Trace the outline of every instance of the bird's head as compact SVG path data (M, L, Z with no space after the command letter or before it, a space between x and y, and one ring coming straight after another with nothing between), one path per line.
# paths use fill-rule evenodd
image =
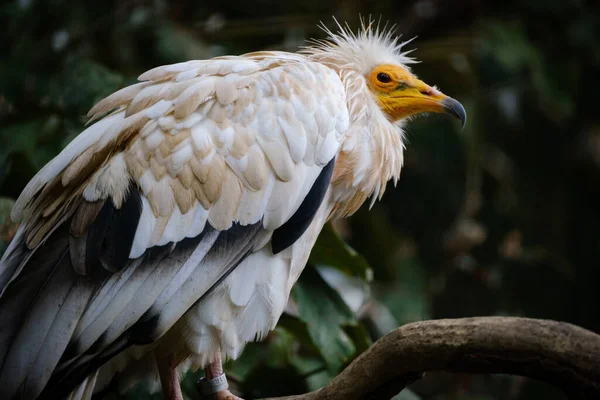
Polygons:
M306 50L317 60L328 65L337 70L342 78L356 93L359 85L371 93L376 103L390 121L396 122L417 114L430 112L447 113L461 120L463 127L466 121L466 113L464 107L456 100L444 94L434 86L430 86L416 77L411 71L408 65L416 62L402 48L410 41L400 42L394 28L380 28L378 23L363 20L361 30L356 34L347 26L343 26L338 23L339 33L334 33L323 26L322 28L328 35L327 39L314 41Z
M461 120L463 127L466 121L466 113L464 107L456 100L443 94L442 92L420 80L404 67L400 65L390 64L378 65L370 71L367 78L368 86L381 108L391 120L396 121L420 113L429 112L448 113Z
M322 25L327 37L323 40L314 40L301 51L315 62L321 63L336 71L346 89L346 99L351 125L345 136L332 181L332 185L343 188L337 195L339 200L335 215L351 215L368 196L372 196L372 202L382 196L388 180L398 181L403 163L405 121L418 114L434 112L447 113L461 120L464 127L466 120L466 111L459 102L443 94L440 90L421 81L411 72L410 65L416 62L403 49L408 42L401 42L393 27L389 29L372 20L363 20L361 29L355 34L347 25L343 26L336 22L339 30L336 34Z

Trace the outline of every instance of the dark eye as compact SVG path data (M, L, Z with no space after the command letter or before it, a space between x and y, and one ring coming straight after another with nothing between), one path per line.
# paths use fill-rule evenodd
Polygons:
M388 74L382 72L377 74L377 79L378 81L383 83L387 83L391 82L392 79L391 78Z

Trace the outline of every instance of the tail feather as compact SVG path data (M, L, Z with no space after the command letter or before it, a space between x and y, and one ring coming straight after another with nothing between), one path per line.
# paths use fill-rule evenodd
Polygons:
M0 260L0 298L8 283L22 265L26 262L26 257L31 255L25 244L24 226L21 226Z
M65 399L68 400L91 400L93 395L96 384L98 374L98 370L96 372L90 375Z
M40 375L39 368L47 367L38 362L39 355L42 359L55 358L57 362L62 352L55 348L45 347L44 343L56 319L62 311L62 306L67 301L75 280L68 253L68 239L58 230L55 237L59 240L50 240L36 252L28 262L36 263L36 268L25 268L20 275L13 279L3 295L2 307L3 317L11 320L4 335L8 336L2 342L8 346L3 349L5 354L0 375L0 392L3 398L12 398L25 386L29 388L26 393L19 393L20 398L36 398L45 382L37 381L35 385L22 385L26 381L33 382L34 377L29 374ZM11 310L7 305L15 305Z
M26 379L28 384L24 385L32 391L31 396L28 393L24 398L32 398L40 393L50 378L70 341L74 328L84 311L92 293L89 288L90 284L82 277L78 277L71 287L67 297L60 308L45 336L40 352L31 367Z
M0 340L0 365L4 366L10 348L15 337L21 328L28 312L38 295L57 266L58 262L67 251L67 241L61 238L61 235L56 235L35 252L23 250L19 244L13 252L6 257L1 265L2 277L6 284L0 297ZM36 264L36 268L24 268L25 264Z

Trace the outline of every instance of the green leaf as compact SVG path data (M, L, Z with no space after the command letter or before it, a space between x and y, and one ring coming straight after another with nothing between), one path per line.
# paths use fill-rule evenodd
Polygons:
M347 325L343 328L347 335L350 337L356 348L356 352L355 356L357 356L366 350L372 345L372 341L367 330L364 325L360 324L355 324L353 325Z
M351 276L355 276L368 282L372 280L373 276L372 270L365 258L348 245L334 230L330 224L326 224L321 232L317 241L311 252L309 262L316 265L328 265L334 267Z
M318 349L315 345L312 340L306 323L302 321L298 318L286 313L284 313L280 318L278 322L277 327L285 330L292 334L301 344L305 346L309 349L318 352Z
M200 398L198 390L196 388L196 384L200 377L205 376L201 369L194 372L190 371L186 372L180 382L180 386L183 394L184 394L184 398L191 399L198 399Z
M299 319L306 323L309 335L331 371L336 371L355 354L356 347L347 333L343 330L342 326L356 324L356 319L354 315L337 292L328 285L314 268L309 266L303 272L298 282L294 287L292 293L298 307Z
M268 350L264 348L268 346L268 343L262 342L250 342L245 346L244 350L238 359L226 362L224 366L226 374L229 376L236 376L239 380L244 381L250 372L260 364L265 362Z

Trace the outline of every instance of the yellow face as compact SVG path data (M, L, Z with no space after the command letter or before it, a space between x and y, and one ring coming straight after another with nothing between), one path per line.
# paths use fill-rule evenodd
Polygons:
M404 68L396 65L384 64L374 68L368 77L369 85L383 111L394 121L413 115L426 112L448 113L460 119L464 127L466 120L466 113L463 106L457 101L447 96L418 79Z

